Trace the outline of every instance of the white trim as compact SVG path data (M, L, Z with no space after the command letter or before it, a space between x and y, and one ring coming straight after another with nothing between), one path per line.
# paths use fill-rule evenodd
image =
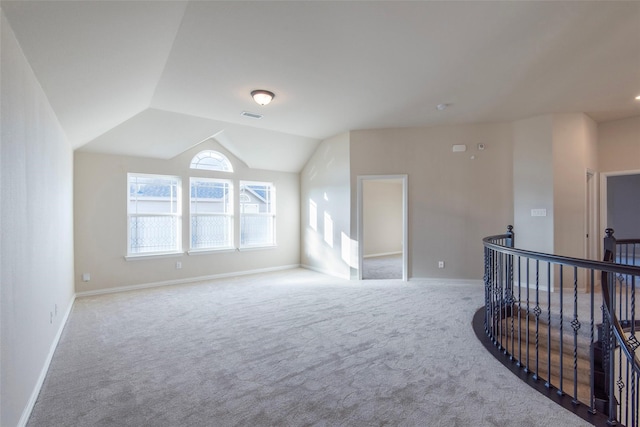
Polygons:
M408 280L411 282L416 282L420 281L432 283L437 283L442 282L450 284L468 284L473 285L484 286L484 281L480 279L465 279L445 278L423 277L413 277Z
M364 254L363 258L370 258L388 256L402 254L402 251L396 251L394 252L380 253L365 255Z
M214 248L198 249L192 249L186 252L189 256L198 255L203 255L219 253L225 253L234 252L238 251L238 249L234 247L224 247L226 248L212 249Z
M293 265L289 265L259 269L242 271L195 277L165 281L133 285L89 291L80 292L76 293L76 298L99 295L138 290L157 287L194 283L197 282L213 280L230 277L235 277L277 271L300 268L300 264L295 264Z
M351 280L351 277L347 274L336 274L335 272L331 271L321 268L304 264L302 264L301 267L309 270L313 271L330 276L346 280Z
M600 230L598 214L599 210L598 187L598 175L597 171L587 168L586 173L585 221L585 233L589 236L586 240L584 255L585 259L601 260L600 247L598 243L603 237L599 234L605 232Z
M73 294L59 326L58 330L51 345L43 366L27 404L24 409L17 426L22 427L26 426L41 390L47 374L56 349L73 307L76 298L76 294Z
M402 244L403 264L402 281L408 281L408 189L408 174L401 174L399 175L365 175L357 176L357 222L358 256L358 271L357 276L358 280L362 280L363 262L364 257L363 238L363 180L402 180L402 198L403 210L402 214L403 218Z
M270 244L268 245L257 245L245 246L237 248L236 250L240 252L251 251L261 250L274 249L278 247L277 244Z
M142 259L159 258L165 258L181 256L185 255L185 251L180 251L176 252L156 252L148 253L132 254L124 256L125 260L129 261L133 261Z

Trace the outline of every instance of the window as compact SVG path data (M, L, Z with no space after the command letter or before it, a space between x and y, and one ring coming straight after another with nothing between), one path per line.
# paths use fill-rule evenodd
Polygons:
M229 160L222 153L212 150L205 150L198 153L192 160L190 166L191 169L199 169L229 172L233 172L232 166Z
M181 181L179 177L171 176L139 174L129 173L128 178L128 255L179 252L181 248Z
M240 244L241 248L272 246L276 244L275 237L275 221L276 209L275 188L272 183L258 182L240 181Z
M202 178L190 178L190 198L191 236L190 243L191 249L225 249L233 247L233 203L232 182L228 180L221 180Z

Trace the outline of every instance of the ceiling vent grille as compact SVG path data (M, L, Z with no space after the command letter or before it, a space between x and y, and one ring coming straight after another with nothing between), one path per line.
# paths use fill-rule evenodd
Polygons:
M264 116L260 114L243 111L241 114L243 116L255 119L260 119Z

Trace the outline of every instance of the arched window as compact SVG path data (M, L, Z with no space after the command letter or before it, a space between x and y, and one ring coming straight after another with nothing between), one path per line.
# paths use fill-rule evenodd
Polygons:
M192 169L199 169L219 171L229 172L233 172L232 166L226 156L219 152L212 150L204 150L195 155L191 162L190 167Z

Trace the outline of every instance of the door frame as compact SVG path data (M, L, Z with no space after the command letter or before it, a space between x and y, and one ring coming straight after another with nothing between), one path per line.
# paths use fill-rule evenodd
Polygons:
M362 274L364 253L363 242L364 237L363 222L363 185L364 181L386 180L400 180L402 184L402 280L408 282L408 175L404 174L397 174L395 175L365 175L357 176L357 216L358 256L358 280L362 280Z
M598 214L599 209L598 190L598 176L597 172L591 169L586 169L586 198L585 221L585 234L586 238L585 251L585 259L600 260L601 256L599 252L600 245L598 243L601 239L599 227Z

